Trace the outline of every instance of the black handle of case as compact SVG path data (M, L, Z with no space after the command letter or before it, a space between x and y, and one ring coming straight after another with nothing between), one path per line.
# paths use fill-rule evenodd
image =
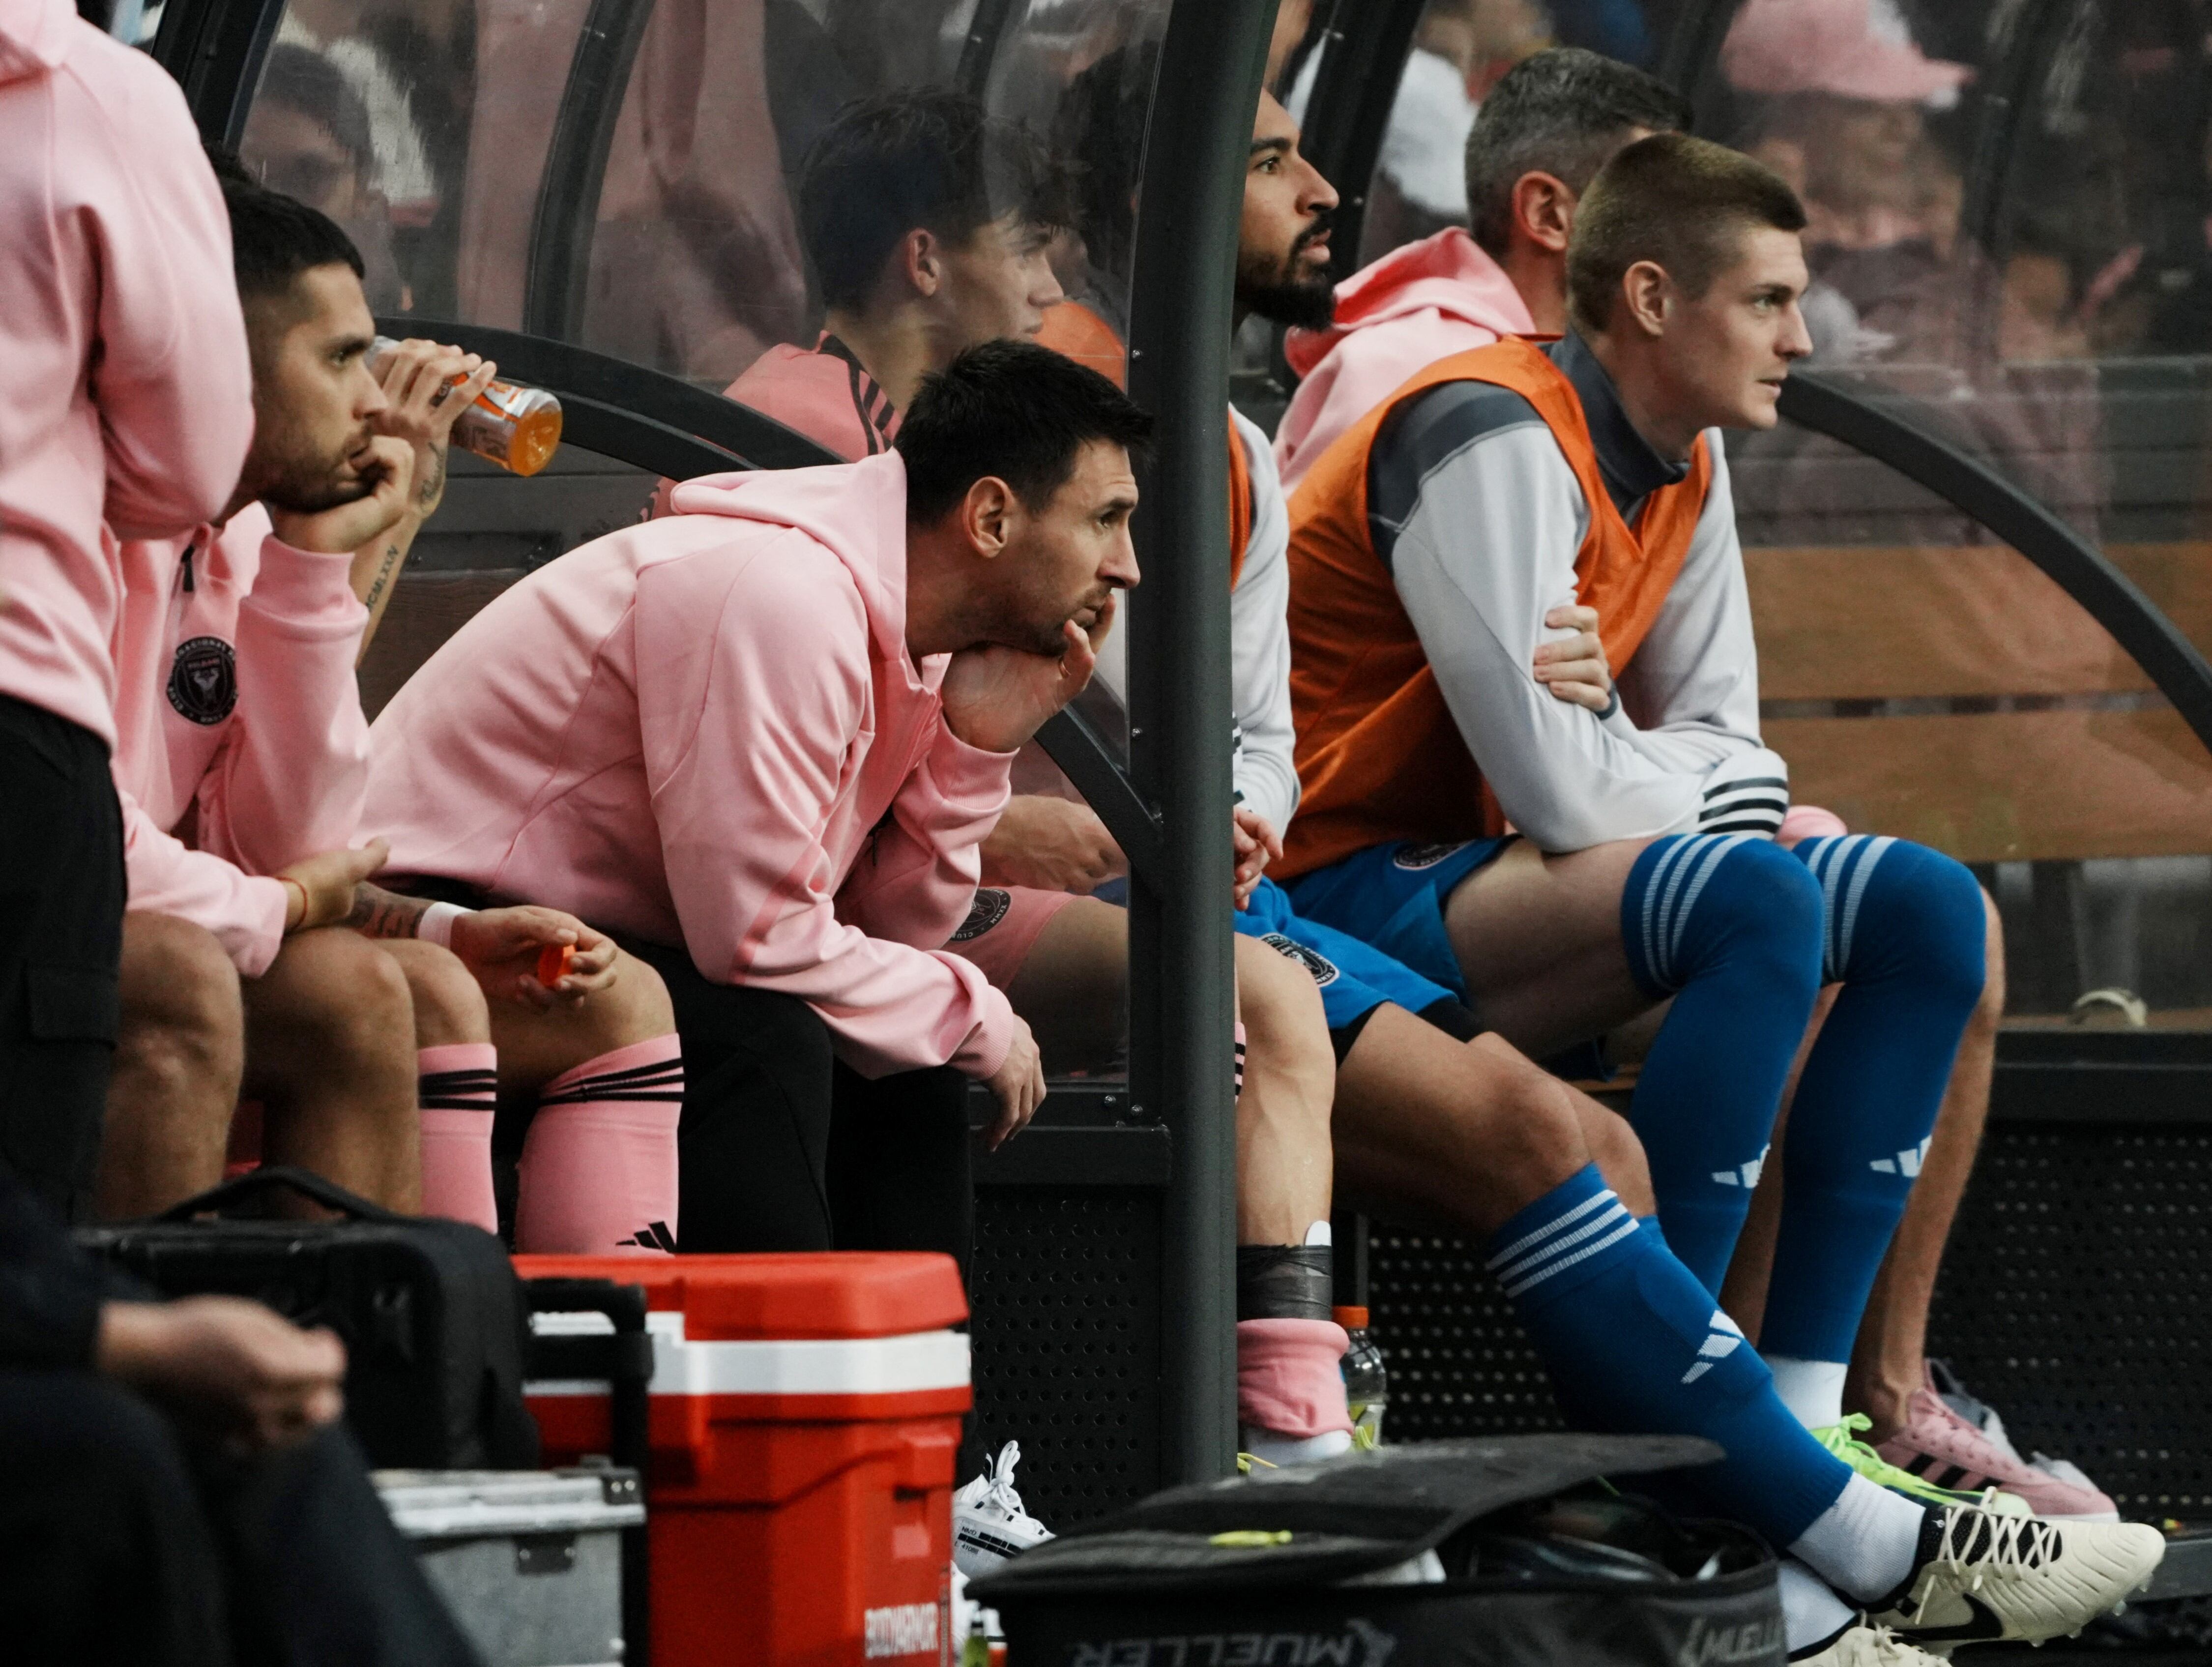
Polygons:
M316 1172L295 1165L262 1166L169 1208L152 1219L158 1221L178 1223L210 1212L218 1215L241 1202L283 1187L356 1220L389 1223L407 1219L340 1187Z
M605 1279L544 1277L523 1281L526 1299L532 1312L598 1312L606 1316L615 1329L612 1337L546 1339L533 1344L533 1352L556 1342L561 1344L559 1375L606 1375L611 1390L611 1459L635 1471L649 1495L649 1384L653 1371L653 1349L646 1328L647 1300L642 1288ZM645 1528L623 1530L622 1567L625 1662L629 1667L650 1667L648 1542ZM596 1372L576 1371L569 1363L582 1356L586 1344L595 1344Z

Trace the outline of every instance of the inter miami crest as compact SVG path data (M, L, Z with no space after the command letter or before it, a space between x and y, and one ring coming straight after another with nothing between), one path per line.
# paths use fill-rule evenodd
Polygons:
M232 713L238 700L234 650L230 643L216 636L199 636L184 642L177 649L167 691L169 701L178 714L198 726L214 726L225 721Z
M1263 934L1260 940L1302 966L1312 976L1317 986L1326 988L1339 977L1340 970L1334 964L1316 951L1279 933Z
M1405 871L1420 871L1435 867L1466 848L1471 842L1463 841L1446 843L1408 843L1401 846L1392 856L1394 866Z
M957 943L970 942L996 927L1006 916L1011 906L1011 895L999 888L981 887L976 891L970 910L962 925L952 935L951 941Z

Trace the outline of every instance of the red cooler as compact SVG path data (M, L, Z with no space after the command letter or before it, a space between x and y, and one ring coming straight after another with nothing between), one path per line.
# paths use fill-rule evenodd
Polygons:
M935 1664L957 1656L945 1608L956 1449L970 1396L968 1337L952 1329L969 1312L954 1262L935 1254L823 1253L659 1257L516 1256L521 1277L604 1278L646 1288L654 1354L648 1494L653 1667L842 1667L868 1663ZM550 1467L610 1448L606 1385L576 1380L526 1384ZM539 1315L541 1331L605 1329L602 1316Z

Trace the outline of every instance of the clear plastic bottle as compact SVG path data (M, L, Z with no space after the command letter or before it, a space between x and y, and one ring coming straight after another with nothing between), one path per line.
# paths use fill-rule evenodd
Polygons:
M1334 1317L1347 1332L1351 1345L1341 1360L1355 1447L1369 1450L1380 1445L1382 1427L1388 1400L1388 1382L1382 1354L1369 1332L1369 1311L1364 1306L1343 1305L1334 1308Z
M557 447L562 429L562 412L558 398L541 388L495 380L453 423L452 442L521 477L533 476L545 465ZM374 370L382 356L399 344L395 339L377 336L368 356L369 368Z

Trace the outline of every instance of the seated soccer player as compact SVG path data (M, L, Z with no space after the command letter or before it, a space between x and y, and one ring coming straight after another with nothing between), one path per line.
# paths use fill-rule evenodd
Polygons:
M1125 526L1136 494L1127 457L1150 425L1109 384L1036 347L996 343L972 350L922 385L891 453L849 465L704 478L674 488L669 514L584 545L501 594L430 659L374 726L367 826L392 839L395 873L562 907L635 945L668 983L691 1074L683 1133L685 1244L706 1220L712 1248L922 1248L965 1253L969 1204L964 1084L982 1080L998 1099L997 1141L1026 1124L1043 1091L1030 1031L969 963L939 951L971 906L980 841L1006 801L1011 752L1085 682L1119 589L1138 577Z
M490 1177L494 1014L518 1043L505 1080L517 1092L544 1086L561 1108L541 1116L558 1138L588 1080L637 1066L620 1048L675 1058L672 1028L649 969L617 983L614 946L570 918L533 908L451 922L454 951L398 939L425 910L363 885L377 853L350 851L366 772L366 731L352 671L367 612L349 584L355 566L391 570L436 502L447 428L492 368L429 342L405 344L373 378L363 362L372 332L350 245L319 213L234 176L223 184L255 374L256 438L228 514L184 539L127 542L116 771L125 794L131 909L125 923L122 1025L100 1171L102 1204L112 1214L156 1209L220 1178L232 1107L241 1087L264 1107L260 1156L308 1166L370 1197L407 1209L417 1204L417 1094L423 1096L420 1162L429 1208L495 1227ZM604 1234L574 1232L578 1213L623 1192L602 1137L598 1165L526 1160L519 1235L527 1249L604 1250L651 1226L673 1202L673 1173L663 1177L659 1208ZM577 950L576 967L547 989L533 976L545 945ZM673 1167L672 1110L655 1107L661 1167ZM380 948L349 926L396 939ZM617 1054L595 1070L586 1056Z
M1637 138L1686 126L1689 110L1679 95L1644 72L1583 50L1558 47L1517 64L1485 99L1465 151L1472 233L1455 228L1387 255L1338 286L1333 318L1289 332L1285 354L1303 377L1278 430L1276 453L1286 490L1294 490L1328 445L1410 376L1442 357L1531 330L1553 335L1566 328L1566 251L1578 200L1605 160ZM1976 1488L1996 1484L2046 1515L2092 1516L2113 1512L2109 1497L2056 1477L2002 1451L1936 1395L1922 1352L1935 1275L1978 1143L2002 998L2001 944L1994 910L1989 910L1989 981L1968 1029L1911 1202L1874 1294L1854 1352L1845 1405L1871 1419L1870 1441L1893 1463ZM1736 1272L1753 1305L1772 1239L1771 1209L1755 1204ZM1844 830L1825 812L1800 806L1786 819L1784 837Z
M1662 135L1624 149L1584 194L1570 261L1577 332L1550 349L1516 340L1449 357L1419 374L1331 447L1291 500L1291 678L1304 798L1286 846L1295 910L1374 942L1459 993L1507 1040L1542 1055L1673 994L1632 1113L1648 1159L1668 1266L1687 1269L1678 1323L1694 1356L1673 1389L1659 1372L1624 1406L1554 1372L1571 1413L1631 1427L1700 1382L1741 1372L1860 1469L1899 1481L1838 1427L1844 1361L1983 979L1981 897L1956 863L1903 842L1846 837L1773 843L1787 796L1782 762L1759 748L1747 608L1716 425L1771 423L1775 388L1803 348L1795 198L1757 164L1704 142ZM1722 1435L1734 1461L1762 1463L1770 1495L1748 1518L1848 1596L1927 1640L2051 1634L2120 1597L2160 1554L2156 1536L2130 1528L2002 1518L1939 1500L1923 1509L1832 1462L1805 1494L1783 1480L1810 1443L1773 1430L1774 1450ZM1784 1214L1763 1329L1772 1378L1713 1302L1813 1000L1824 979L1844 987L1804 1066L1788 1133ZM1588 1232L1606 1207L1559 1193L1499 1230L1497 1263L1522 1313L1555 1271L1581 1280L1623 1236ZM1597 709L1553 697L1528 669L1549 610L1570 598L1595 607L1619 693ZM1838 1566L1832 1534L1848 1524L1865 1560ZM2093 1583L2057 1572L2078 1556Z
M1019 127L988 117L972 97L934 89L905 89L854 106L814 146L799 183L799 213L810 259L830 306L816 350L773 349L726 391L855 460L884 448L919 379L978 343L1034 335L1060 297L1043 246L1067 210L1060 167ZM1310 981L1255 945L1238 946L1239 1023L1246 1043L1239 1099L1241 1242L1244 1244L1248 1446L1274 1460L1338 1448L1350 1439L1336 1364L1345 1343L1330 1315L1327 1129L1330 1068ZM945 947L979 966L1033 1030L1046 1071L1109 1066L1125 1034L1126 917L1121 908L1080 895L1122 872L1121 855L1093 812L1052 793L1017 793L981 848L984 886ZM1258 1385L1302 1382L1302 1396L1267 1395ZM1286 741L1279 771L1291 776Z

